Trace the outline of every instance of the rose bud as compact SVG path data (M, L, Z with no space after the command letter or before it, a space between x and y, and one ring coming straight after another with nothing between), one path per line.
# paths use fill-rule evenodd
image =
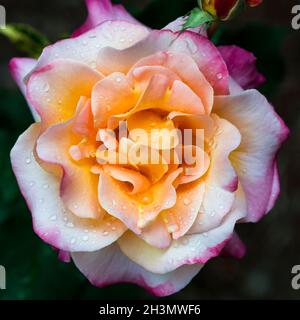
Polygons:
M200 9L201 8L209 13L213 16L223 21L228 20L233 17L245 3L246 2L249 6L253 7L257 6L262 3L262 0L245 0L247 1L239 0L199 0Z

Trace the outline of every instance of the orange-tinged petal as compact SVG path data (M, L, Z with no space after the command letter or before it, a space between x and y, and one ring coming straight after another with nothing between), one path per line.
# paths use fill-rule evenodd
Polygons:
M69 153L69 149L74 156L74 153L71 147L77 145L82 140L82 136L73 132L73 126L76 118L82 114L80 111L74 118L67 122L49 127L39 138L37 142L37 154L43 161L61 166L63 170L63 176L61 184L61 196L66 206L79 217L84 218L98 218L104 215L105 211L101 207L98 201L97 192L98 177L91 173L90 170L91 164L85 160L78 162L73 161ZM90 109L90 105L88 102L84 108ZM76 151L83 152L87 150L85 149L79 150ZM75 159L78 154L75 153Z
M133 85L124 74L117 72L108 76L102 80L97 83L93 89L92 96L92 109L94 117L95 126L99 128L106 128L108 119L112 116L118 114L126 112L135 106L137 102L138 96L134 89ZM118 122L117 126L120 124Z
M181 173L181 169L178 170L170 174L162 181L152 186L148 191L134 195L129 194L123 183L116 180L104 172L100 176L99 189L99 200L103 208L110 214L116 217L122 221L133 231L138 234L140 234L143 228L147 226L150 222L154 220L162 210L172 207L176 201L176 191L172 184L177 177Z
M128 192L131 194L135 194L140 192L144 192L150 188L151 184L149 180L144 176L140 173L136 171L118 166L108 165L104 165L103 168L104 172L108 174L115 179L116 179L123 182L128 182L133 186L132 191Z
M34 71L30 77L27 86L27 96L32 106L34 107L41 117L44 128L57 123L68 120L74 116L78 102L81 96L90 97L93 87L103 76L98 72L82 63L66 59L64 60L56 60L45 66Z

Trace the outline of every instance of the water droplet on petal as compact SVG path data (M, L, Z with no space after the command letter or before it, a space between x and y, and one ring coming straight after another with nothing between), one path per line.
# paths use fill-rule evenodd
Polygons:
M31 163L31 159L29 158L30 157L26 158L25 162L27 163L25 164L30 164Z
M70 242L72 243L70 244L74 244L76 241L75 237L74 239L73 237Z
M74 224L72 222L68 222L66 225L67 227L72 228L74 227Z
M220 80L224 77L223 76L222 73L218 73L217 75L217 79Z
M89 236L86 235L82 237L83 241L88 241L89 240Z
M57 220L57 216L55 215L54 215L50 217L51 222L52 221L56 221Z
M182 242L185 246L186 245L189 243L189 240L186 238L183 238Z
M44 189L48 189L49 187L49 185L48 184L44 184L43 187Z
M49 92L49 84L48 83L44 83L43 87L43 91L45 92Z
M191 201L187 198L186 197L183 201L184 205L188 206L189 205Z

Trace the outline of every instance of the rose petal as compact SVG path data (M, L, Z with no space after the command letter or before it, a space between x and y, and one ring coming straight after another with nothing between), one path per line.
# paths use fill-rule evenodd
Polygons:
M257 90L249 90L233 96L216 97L214 109L219 115L227 119L231 122L240 130L242 137L241 145L231 156L233 163L246 194L249 212L246 220L253 222L258 221L270 208L269 202L272 193L274 176L274 167L275 157L281 144L287 137L288 133L288 129L265 98ZM277 193L273 195L271 203L274 203Z
M191 280L201 269L204 265L198 264L190 266L185 266L176 270L173 272L162 275L152 273L144 269L127 258L120 250L117 245L112 245L104 249L91 253L73 253L72 256L74 262L79 269L89 280L95 286L101 287L112 284L128 282L137 284L149 291L156 296L165 296L170 295L180 290L188 284Z
M227 65L230 76L244 89L249 89L258 87L265 82L265 77L257 71L256 64L256 57L250 52L236 46L222 46L218 48L221 54Z
M14 58L10 60L9 65L9 69L12 76L18 85L21 91L25 97L26 99L26 86L24 80L27 75L34 69L37 63L37 60L28 58ZM40 121L40 118L38 114L33 107L29 104L29 107L35 121Z
M86 5L88 12L88 16L84 24L73 33L72 36L75 37L92 29L101 23L105 21L112 20L118 20L127 21L136 24L140 24L134 17L129 14L125 8L121 4L113 5L110 0L86 0Z
M63 170L63 175L61 183L61 196L66 206L79 217L84 218L98 218L104 215L105 213L99 204L97 194L98 176L97 176L90 172L91 163L79 163L72 160L69 154L69 150L73 144L74 146L83 139L83 136L75 135L72 129L77 116L73 119L64 123L50 127L41 135L37 141L37 153L40 159L48 163L59 165ZM88 102L84 108L90 109L90 105Z
M242 190L238 189L234 205L230 213L225 217L220 226L203 234L187 235L178 240L172 242L171 246L166 249L161 249L151 246L131 232L125 233L118 241L121 251L133 261L149 271L155 273L163 274L174 270L185 264L193 264L197 263L204 264L210 259L218 255L230 239L236 222L240 219L246 216L246 202Z
M132 66L143 58L162 51L167 51L171 53L180 53L192 57L197 64L201 72L213 88L216 95L228 94L228 84L229 76L227 67L218 49L207 38L190 31L186 31L180 34L180 35L169 30L154 30L145 38L134 45L124 50L117 49L110 46L112 48L106 48L104 52L106 57L113 57L113 62L109 62L109 58L104 61L111 64L108 68L113 70L115 66ZM122 73L127 71L130 69L123 68Z
M239 237L236 232L234 232L231 239L228 242L222 251L222 255L226 257L233 257L239 259L243 258L245 256L246 252L246 247L245 245Z
M53 60L62 59L70 59L84 63L93 68L96 68L96 62L99 50L102 48L109 46L121 50L129 47L146 37L149 33L148 29L141 25L134 24L124 21L105 21L93 29L75 38L64 39L53 44L45 48L44 49L38 61L36 68L38 69L53 62Z
M41 117L44 127L63 121L70 119L74 115L78 101L81 96L85 96L89 97L96 82L102 78L101 74L82 63L77 62L70 60L57 60L52 63L33 72L27 84L27 94L29 102L30 102Z
M19 186L31 212L33 220L33 226L36 233L47 243L55 247L65 251L94 251L102 248L114 242L126 229L124 225L119 221L106 215L103 220L80 219L65 208L59 194L60 190L60 179L56 176L44 170L36 160L32 153L34 150L36 140L40 133L41 129L40 124L34 124L20 136L11 152L11 158L13 169L18 181Z
M182 82L186 84L188 88L192 89L196 93L198 97L200 97L203 104L204 105L199 108L203 108L203 106L207 113L209 114L212 107L213 99L213 92L212 88L207 81L203 75L199 70L197 65L191 57L185 54L177 53L160 52L149 56L140 60L134 65L129 73L130 74L134 72L136 68L147 66L162 66L172 71L179 76ZM179 99L183 94L183 97L188 98L188 94L181 92L175 96ZM176 99L173 98L175 103ZM202 109L202 113L205 111ZM198 114L201 112L197 112Z
M103 172L100 176L99 187L99 200L102 206L108 213L124 222L127 226L137 234L141 234L141 229L155 219L162 210L172 207L176 201L176 191L172 184L177 177L181 173L181 169L179 169L171 173L163 180L154 185L144 193L134 196L129 194L124 185L110 177L110 176Z
M238 183L237 174L232 164L229 156L239 145L241 141L241 135L235 126L226 120L219 118L214 115L213 117L217 128L215 134L215 138L211 140L210 167L206 175L205 182L205 193L202 206L199 214L193 226L188 232L191 233L207 232L207 231L217 227L221 224L225 216L231 209L234 202L236 188Z
M134 194L146 191L148 189L152 186L149 180L139 172L125 168L111 165L104 165L103 168L104 172L108 174L113 178L123 182L129 182L133 187L132 191L130 191L130 194Z
M124 74L116 72L108 76L102 80L97 83L93 89L92 96L92 109L94 116L95 122L95 126L97 127L106 128L108 119L113 115L122 113L126 112L136 104L138 99L138 95L134 90L133 85ZM119 122L117 124L119 127Z

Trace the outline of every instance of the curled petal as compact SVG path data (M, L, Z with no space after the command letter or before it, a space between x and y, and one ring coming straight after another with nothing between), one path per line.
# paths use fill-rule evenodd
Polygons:
M141 234L141 229L143 228L156 218L162 210L172 207L176 201L176 192L174 187L172 184L177 177L181 172L181 168L168 175L165 179L154 185L150 189L143 193L134 196L129 194L126 186L125 186L105 173L100 174L99 189L99 200L102 206L108 213L124 222L127 226L137 234Z
M190 56L196 63L201 72L213 88L216 95L228 94L228 86L229 76L227 67L218 49L207 38L192 32L186 31L180 34L180 35L169 30L154 30L146 37L132 46L122 50L111 47L112 48L106 48L104 52L106 57L113 57L114 62L110 64L110 69L116 67L125 66L127 67L122 69L123 73L130 70L128 69L141 59L159 52L163 52L178 53ZM209 95L206 99L212 99ZM104 60L109 63L109 59ZM193 87L197 86L194 82Z
M203 265L199 264L188 266L184 266L172 272L163 274L163 275L150 272L128 259L120 250L116 244L92 253L73 253L72 257L76 265L79 269L89 280L95 286L101 287L112 284L128 282L137 284L144 288L156 296L165 296L170 295L180 290L188 284L191 280L201 269Z
M63 170L63 175L61 185L61 196L68 208L78 216L82 218L96 218L103 216L104 212L98 202L97 191L98 177L90 172L90 164L84 162L82 163L74 162L69 155L69 149L83 139L82 136L75 135L72 131L73 119L71 121L50 127L40 136L37 142L37 154L43 161L60 166ZM76 160L76 154L73 147L71 153ZM89 102L84 108L90 109Z
M232 161L245 192L247 198L249 214L245 220L254 222L259 220L270 208L274 202L278 193L278 180L274 164L278 150L282 142L287 138L289 131L283 122L275 112L264 96L255 90L249 90L239 94L223 97L216 97L215 110L219 115L227 119L237 127L241 133L242 139L240 146L231 156Z
M224 219L221 225L205 233L192 235L185 235L180 239L172 242L171 246L165 249L161 249L151 246L131 232L127 232L117 241L123 253L133 261L149 271L155 273L163 274L175 270L183 265L190 264L204 264L210 259L218 255L231 238L236 222L246 216L246 203L242 189L238 189L235 202L230 213Z
M14 172L17 178L18 184L31 212L33 221L33 227L36 233L47 243L59 249L66 251L93 251L98 250L116 241L124 232L127 228L119 220L112 218L107 215L101 220L80 219L65 207L60 196L60 179L56 176L44 170L36 160L33 154L35 146L36 140L40 134L41 130L40 124L34 124L21 135L15 145L11 152L11 159Z

